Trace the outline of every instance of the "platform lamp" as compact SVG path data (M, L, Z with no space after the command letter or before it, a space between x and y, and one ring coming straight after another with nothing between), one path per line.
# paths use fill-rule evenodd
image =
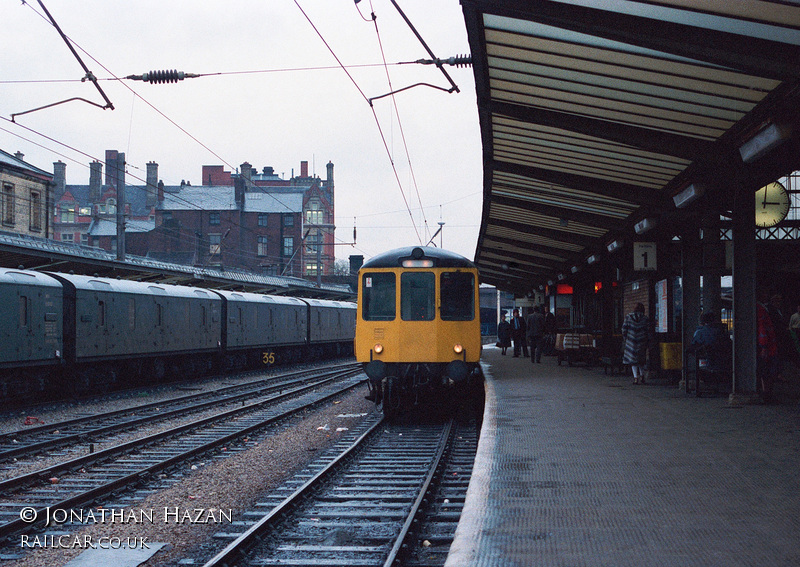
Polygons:
M705 194L705 188L702 184L696 183L692 183L687 186L680 192L673 196L674 205L678 208L684 208L701 197Z
M657 222L655 218L648 217L643 219L634 225L634 229L637 234L643 234L651 230L656 226Z
M759 131L740 146L739 151L743 162L750 163L757 160L788 139L791 135L792 131L791 126L784 124L779 124L771 123Z
M614 241L608 244L607 247L608 252L612 253L618 250L623 247L623 242L620 240L614 240Z

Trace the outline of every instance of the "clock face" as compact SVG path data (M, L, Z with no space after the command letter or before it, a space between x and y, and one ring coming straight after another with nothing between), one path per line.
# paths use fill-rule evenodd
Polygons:
M755 194L755 223L757 227L764 228L773 227L785 219L790 209L790 196L786 189L779 182L773 182L758 190Z

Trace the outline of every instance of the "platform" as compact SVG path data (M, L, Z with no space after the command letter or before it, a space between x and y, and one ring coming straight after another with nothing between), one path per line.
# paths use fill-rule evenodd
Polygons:
M662 382L634 385L628 376L605 376L601 368L558 366L554 357L543 357L543 364L532 364L530 359L501 356L499 350L491 346L483 351L487 395L483 427L472 481L446 567L485 566L509 567L518 566L800 566L800 408L795 400L776 405L732 406L726 396L696 398Z

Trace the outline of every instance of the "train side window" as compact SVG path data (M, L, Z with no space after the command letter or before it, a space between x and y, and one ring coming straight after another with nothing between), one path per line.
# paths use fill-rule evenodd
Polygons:
M204 328L207 324L207 310L205 306L201 306L201 324Z
M156 304L156 326L162 326L163 322L163 308L161 304Z
M445 321L472 321L475 316L474 292L475 280L474 274L467 272L443 272L440 277L441 319Z
M128 307L129 329L131 330L135 329L136 324L135 313L135 298L129 298Z
M405 321L426 321L435 319L435 275L431 272L406 272L401 274L401 318Z
M99 300L98 305L98 326L105 326L106 322L106 307L105 302Z
M386 272L365 273L362 278L362 316L364 320L383 321L395 320L396 314L396 279L394 273Z
M20 327L28 327L30 322L29 307L29 302L27 296L19 296L19 321Z

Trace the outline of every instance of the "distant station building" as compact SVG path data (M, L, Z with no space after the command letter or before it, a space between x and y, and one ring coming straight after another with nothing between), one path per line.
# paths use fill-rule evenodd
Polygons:
M53 235L48 211L52 208L53 198L53 175L24 161L22 153L10 154L0 149L0 217L2 221L2 230L20 234L49 238Z

